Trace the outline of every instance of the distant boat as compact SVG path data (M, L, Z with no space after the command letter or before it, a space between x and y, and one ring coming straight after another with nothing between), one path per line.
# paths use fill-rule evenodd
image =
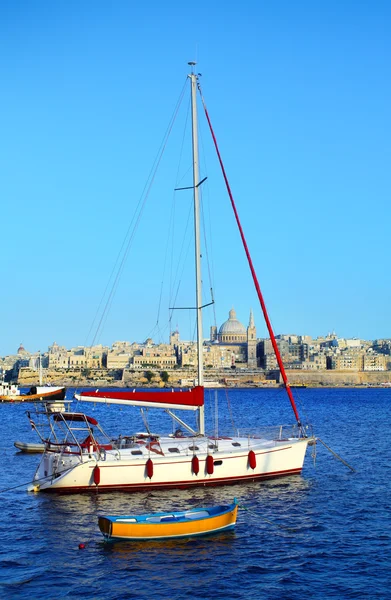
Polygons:
M41 355L39 358L39 386L32 386L27 393L22 393L19 387L15 384L5 382L4 373L2 382L0 384L0 402L35 402L57 400L64 400L66 393L66 387L60 386L42 385L42 366Z
M216 380L204 380L203 385L204 388L220 388L224 386L218 381ZM197 385L197 380L191 379L181 379L179 384L183 387L192 387Z
M234 504L216 506L205 508L195 508L183 511L164 512L139 515L100 516L98 520L100 530L106 541L147 540L156 540L200 536L229 530L234 528L237 517L238 505L235 499Z
M13 443L15 447L22 452L27 453L40 453L44 452L45 448L45 444L43 443L34 443L17 441Z
M64 400L66 393L66 387L42 386L32 386L27 393L21 393L20 389L16 389L16 392L12 393L7 393L0 395L0 402L37 402L55 400Z

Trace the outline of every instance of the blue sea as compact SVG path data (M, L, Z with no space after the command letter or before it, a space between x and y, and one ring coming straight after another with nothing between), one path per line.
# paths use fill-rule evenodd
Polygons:
M302 475L258 483L208 489L129 494L54 495L28 493L26 489L38 464L39 455L20 454L13 445L15 440L37 441L25 414L25 404L0 404L1 442L0 500L2 523L0 555L0 597L7 599L57 600L64 598L90 600L165 599L270 599L301 600L306 597L314 599L391 599L391 455L389 439L391 416L391 389L300 389L295 391L301 416L313 425L315 434L354 468L354 473L318 442L315 450L309 447ZM105 543L98 528L98 515L160 511L230 502L235 496L240 504L236 530L199 539L161 542ZM234 389L229 390L207 391L207 414L210 419L217 404L219 434L229 434L232 419L239 428L294 423L293 414L284 390L277 389ZM130 433L141 428L133 409L87 405L82 409L99 420L110 434Z

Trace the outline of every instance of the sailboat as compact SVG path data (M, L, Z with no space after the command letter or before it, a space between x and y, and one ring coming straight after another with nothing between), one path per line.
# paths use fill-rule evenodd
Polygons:
M39 386L31 386L29 390L24 394L17 385L5 382L3 372L3 380L0 385L0 402L36 402L62 400L65 398L66 392L66 388L63 386L59 386L43 385L42 366L42 359L40 353L39 358Z
M49 439L29 489L36 491L57 492L122 491L132 492L176 488L186 488L234 484L297 474L301 473L308 445L314 441L302 424L289 385L239 220L205 104L201 96L248 260L283 379L296 419L296 424L286 429L282 426L272 428L270 435L240 435L229 437L209 436L205 430L202 313L200 217L199 188L202 183L199 174L197 119L197 89L200 93L199 76L194 73L195 63L189 63L191 70L189 76L191 95L193 174L196 300L198 368L197 386L185 391L164 390L154 391L125 390L121 391L84 391L74 396L80 401L122 406L138 406L143 411L152 407L164 410L178 426L174 433L161 435L150 431L118 436L115 440L107 435L97 420L81 412L64 412L51 415L53 432L62 431L61 441L58 433ZM181 415L187 411L196 412L196 426L189 425Z

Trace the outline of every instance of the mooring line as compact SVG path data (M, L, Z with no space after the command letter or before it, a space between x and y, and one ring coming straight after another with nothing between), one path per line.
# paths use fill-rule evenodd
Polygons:
M297 528L287 527L283 526L279 524L269 520L264 517L261 517L261 519L273 526L278 527L286 531L292 532L296 532L298 530ZM238 507L247 511L253 514L259 518L259 513L240 504L238 504Z
M326 444L323 440L318 437L317 440L318 441L322 443L325 447L328 450L339 460L348 467L351 471L356 472L356 470L343 459Z
M30 481L26 482L12 487L6 488L0 490L0 494L6 492L22 487L41 482L47 479L50 479L51 476L47 476L43 478L38 479L40 480Z
M12 487L6 488L0 490L0 494L9 491L22 487L30 485L34 485L44 481L49 480L54 477L52 476L54 475L49 475L41 478L26 482ZM57 476L61 475L71 470L71 467L68 468L57 472L56 473ZM94 462L92 460L88 460L83 464L86 464L90 462Z

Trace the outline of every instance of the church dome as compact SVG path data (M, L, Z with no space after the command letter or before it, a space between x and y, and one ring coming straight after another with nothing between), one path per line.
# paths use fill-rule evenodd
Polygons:
M242 323L236 318L236 313L234 309L231 309L229 313L229 319L222 324L219 330L219 335L225 335L229 334L238 335L246 335L246 329Z

